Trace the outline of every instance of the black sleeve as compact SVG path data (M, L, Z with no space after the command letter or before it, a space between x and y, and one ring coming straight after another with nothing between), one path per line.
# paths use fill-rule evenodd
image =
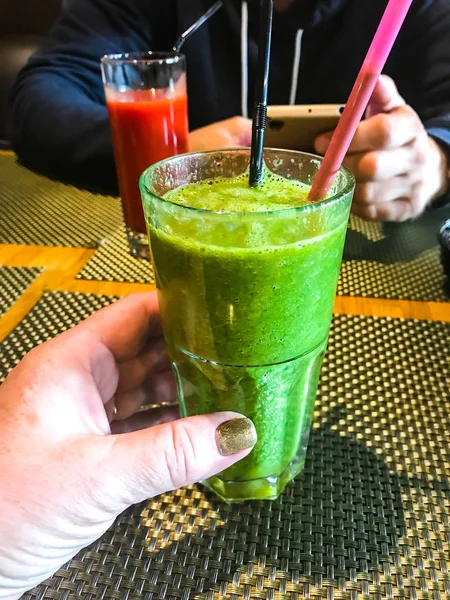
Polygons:
M403 81L406 89L411 86L411 81L415 81L412 97L406 99L419 114L429 134L437 140L450 153L450 0L414 0L411 9L412 13L406 24L405 31L406 35L403 39L404 48L402 52L403 58L399 66L398 80Z
M105 54L150 50L152 39L145 0L65 0L62 15L52 30L43 48L34 56L20 74L13 91L13 146L22 161L29 166L49 175L87 185L97 184L109 191L116 190L116 179L111 139L100 68L99 59Z

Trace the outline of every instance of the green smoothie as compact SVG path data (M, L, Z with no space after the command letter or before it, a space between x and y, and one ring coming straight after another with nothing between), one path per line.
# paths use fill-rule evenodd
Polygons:
M148 218L149 236L165 336L176 375L182 414L189 415L231 410L244 414L254 422L258 435L257 445L248 457L205 483L226 500L276 497L289 481L303 468L321 364L326 346L351 197L345 202L331 202L324 211L307 205L308 186L267 173L263 184L256 189L249 188L247 174L232 178L215 178L177 188L165 194L158 220Z

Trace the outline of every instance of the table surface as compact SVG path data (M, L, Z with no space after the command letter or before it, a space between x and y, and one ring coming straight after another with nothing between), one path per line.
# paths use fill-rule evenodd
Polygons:
M103 586L101 596L123 598L146 597L179 597L183 598L194 597L210 598L219 597L269 598L280 597L299 598L304 597L353 598L360 597L395 598L399 597L424 598L450 598L450 526L450 504L443 505L439 493L444 498L449 499L449 490L441 485L436 493L436 488L430 492L431 496L438 493L443 516L439 524L446 523L445 544L438 550L441 571L433 572L433 568L438 569L438 561L436 557L428 565L415 565L413 571L409 573L410 584L399 583L399 578L395 579L395 569L390 573L384 572L385 579L382 586L373 573L378 569L371 569L369 560L365 575L360 577L360 573L351 575L351 569L347 571L343 570L339 577L326 585L326 570L324 566L323 578L318 578L317 572L301 573L298 566L313 563L302 563L302 559L297 557L297 570L290 572L288 564L291 555L286 555L286 564L277 562L275 570L271 570L270 561L261 565L261 558L247 561L245 568L237 562L236 573L231 568L227 557L211 568L219 571L219 576L212 577L211 587L206 586L203 590L198 581L189 588L188 584L173 584L178 576L175 568L174 573L166 572L164 576L158 571L163 581L149 583L144 577L141 582L141 588L130 591L131 586L127 587L128 592L124 595L115 579L116 590L111 587L110 592L105 592L108 588ZM153 289L153 284L144 283L126 283L118 281L98 281L77 279L77 275L92 258L97 250L92 248L39 246L18 244L0 244L0 266L5 267L17 267L36 268L31 281L20 295L4 313L0 321L0 341L9 339L11 345L11 335L20 331L20 326L29 315L37 314L32 311L39 311L40 302L59 297L58 294L67 293L68 301L77 303L84 295L107 296L124 296L134 292ZM450 323L450 304L446 302L416 301L401 299L389 299L349 296L336 296L334 308L335 321L337 325L336 332L341 332L348 326L351 336L357 330L360 322L372 324L375 332L388 332L392 322L400 324L393 336L399 343L399 356L403 356L401 343L407 346L408 336L417 334L420 338L424 331L426 336L429 332L430 338L441 328L442 335L447 335L450 330L446 324ZM149 503L145 508L140 507L139 512L125 518L125 523L129 523L126 519L135 518L137 513L142 524L145 520L147 535L151 537L152 533L148 533L155 524L161 529L161 522L169 530L173 525L174 510L178 511L176 517L179 521L200 518L202 527L212 527L213 531L217 524L211 516L210 510L215 502L196 487ZM83 561L93 557L85 554L81 561L72 563L72 566L59 574L58 584L53 583L27 597L57 598L96 597L99 588L92 581L89 590L81 593L74 580L72 568L78 569L77 573L84 572ZM215 520L220 519L221 510L225 513L224 522L233 524L231 533L237 541L241 525L248 536L248 546L232 551L244 553L256 543L250 533L249 524L250 514L256 510L258 514L259 508L246 512L245 507L238 509L214 505ZM295 513L296 502L303 502L295 490L287 493L281 504ZM334 363L327 365L323 383L325 390L320 393L326 396L326 387L327 377L331 381L335 375ZM400 341L399 333L405 318L411 326L410 333L404 335L404 342ZM444 480L450 476L450 465L445 454L442 466ZM414 498L402 499L405 510L413 511L413 506ZM355 439L358 443L364 443L364 428L358 429L358 424L355 431L359 434ZM410 554L404 566L397 565L404 575L413 561ZM341 333L336 333L331 343L333 347L343 343L340 337ZM365 404L370 405L370 401L365 402L365 397L357 402L359 409L365 411ZM376 437L369 434L366 446L370 447ZM207 561L203 566L203 581L208 572ZM344 450L350 452L355 451L358 458L361 449L354 450L350 446ZM172 540L180 538L173 531L168 536ZM447 393L447 398L442 400L450 409L450 398ZM320 411L324 414L329 411L329 407L321 406ZM313 462L315 453L319 452L316 445L311 452ZM270 509L271 512L281 505L274 503ZM110 539L104 543L113 545L117 543ZM380 345L384 339L384 333L380 333ZM222 552L227 545L225 541L220 547ZM281 572L290 574L283 579L280 574ZM267 555L274 556L277 552L271 550ZM123 520L117 526L126 528ZM237 576L238 571L243 578L244 584ZM160 542L159 553L164 547L164 543ZM114 553L107 556L114 562ZM97 546L95 552L101 553L101 548ZM212 548L218 538L213 537ZM260 524L264 519L264 513L260 517ZM276 548L280 549L284 545L280 543ZM345 550L345 557L349 556L349 551ZM171 565L176 567L176 562L172 560ZM445 356L444 369L448 363ZM406 465L406 476L408 476L408 465ZM351 435L352 428L350 415L350 430ZM329 438L326 439L325 448L329 442ZM220 573L226 573L221 580ZM311 556L316 551L312 547ZM342 515L336 518L342 521ZM416 402L411 399L411 406ZM318 435L318 440L325 439ZM444 376L448 378L448 370ZM319 416L319 432L321 428ZM254 506L262 506L259 502ZM263 507L262 512L269 509ZM410 417L406 416L406 423ZM384 420L380 417L380 424ZM141 553L143 546L139 546ZM426 572L427 567L432 570ZM375 421L374 428L378 427ZM271 544L270 540L265 543ZM332 561L331 555L328 560ZM358 478L357 474L352 476ZM60 593L54 591L58 589Z

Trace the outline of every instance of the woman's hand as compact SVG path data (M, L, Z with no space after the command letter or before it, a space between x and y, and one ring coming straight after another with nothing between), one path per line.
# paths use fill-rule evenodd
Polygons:
M81 549L100 537L126 507L162 492L192 483L217 473L247 455L256 441L256 434L251 422L234 413L222 413L177 420L178 410L173 407L137 412L144 405L174 401L175 388L161 330L155 293L147 293L128 297L97 313L75 328L31 351L13 371L0 389L0 598L15 599L48 577ZM227 456L227 440L233 435L234 418L240 426L233 443L243 450ZM221 425L226 422L226 436L221 435Z

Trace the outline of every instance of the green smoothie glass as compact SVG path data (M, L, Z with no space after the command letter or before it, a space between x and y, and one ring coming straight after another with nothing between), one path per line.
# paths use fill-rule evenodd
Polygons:
M226 501L276 498L288 483L303 469L321 364L325 352L355 179L347 170L341 168L329 197L318 204L304 204L296 207L242 211L237 198L231 210L211 210L179 205L175 196L167 199L165 195L186 185L203 182L214 185L220 201L220 185L213 180L238 176L246 172L249 162L249 149L234 149L176 156L153 165L142 176L140 183L165 337L177 382L181 414L185 416L230 410L241 413L253 420L258 434L258 442L250 455L232 467L202 483ZM310 185L320 165L320 158L309 154L279 150L264 150L264 161L270 171L292 181ZM274 180L275 192L288 193Z

